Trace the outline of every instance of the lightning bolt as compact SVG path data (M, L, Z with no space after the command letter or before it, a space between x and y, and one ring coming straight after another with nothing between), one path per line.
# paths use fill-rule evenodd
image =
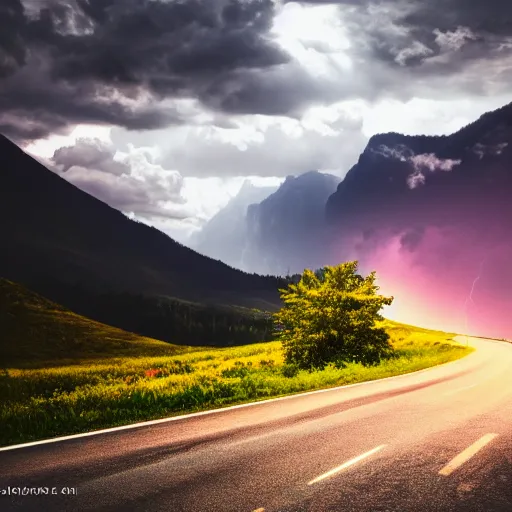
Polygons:
M484 263L486 258L483 258L480 264L479 271L477 275L473 281L472 284L469 295L467 297L464 303L465 319L466 343L468 345L468 333L469 329L468 324L468 307L470 302L474 304L473 295L476 283L480 280L483 268Z

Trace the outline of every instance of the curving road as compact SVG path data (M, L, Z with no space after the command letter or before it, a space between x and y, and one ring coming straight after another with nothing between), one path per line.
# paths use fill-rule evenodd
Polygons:
M69 511L227 512L372 511L512 511L512 344L472 338L468 341L478 350L459 361L421 372L383 380L186 417L61 441L0 451L0 505L0 510ZM14 496L2 495L10 487L55 486L55 492L75 487L77 495Z

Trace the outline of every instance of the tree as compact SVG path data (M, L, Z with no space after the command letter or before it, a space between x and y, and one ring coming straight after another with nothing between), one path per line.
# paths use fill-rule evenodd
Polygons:
M388 335L383 328L376 327L375 323L383 318L379 313L384 305L390 305L394 297L387 297L377 294L379 287L375 285L376 273L372 272L365 278L358 274L358 261L351 261L334 267L328 266L318 271L305 270L298 284L289 284L287 289L279 289L285 306L274 315L274 332L283 343L286 362L304 369L322 369L331 361L340 366L347 362L358 362L367 366L379 363L383 359L392 356L393 352Z

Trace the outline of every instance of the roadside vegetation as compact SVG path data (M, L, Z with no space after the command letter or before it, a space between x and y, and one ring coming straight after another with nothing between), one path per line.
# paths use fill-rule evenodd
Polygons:
M328 268L314 274L306 272L304 283L290 282L287 290L282 290L285 306L275 317L275 329L281 340L228 348L195 348L172 345L122 331L81 317L13 283L2 281L2 326L19 348L10 351L7 343L1 344L3 369L0 368L0 446L76 433L257 400L388 377L419 370L458 359L473 350L452 340L454 333L427 330L382 319L378 314L380 304L391 300L377 295L372 275L364 279L356 274L357 265L346 264L340 267ZM322 310L314 310L324 300L333 302ZM344 304L344 312L330 310L337 303ZM338 295L332 291L335 283L345 291ZM297 318L291 313L298 304ZM338 330L332 328L331 321L338 325ZM20 358L20 347L25 358ZM358 336L351 335L355 328Z
M377 379L410 372L455 360L467 354L472 349L451 341L453 334L426 330L385 321L383 325L396 352L396 357L383 361L380 365L366 367L359 363L348 363L343 369L329 364L323 370L310 372L284 362L281 342L271 342L234 348L211 349L172 356L111 358L64 366L53 366L50 361L47 368L31 369L6 368L0 376L0 446L129 423L306 391Z

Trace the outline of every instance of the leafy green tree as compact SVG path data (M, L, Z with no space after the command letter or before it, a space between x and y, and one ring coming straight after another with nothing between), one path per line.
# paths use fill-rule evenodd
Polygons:
M390 305L394 299L377 294L379 287L375 285L376 273L372 272L366 278L358 274L358 261L351 261L334 267L328 266L316 271L305 270L300 281L296 284L290 283L286 289L279 289L285 306L274 315L274 332L283 343L286 363L294 364L303 369L322 369L331 361L341 367L347 362L358 362L367 366L377 364L383 359L392 356L393 350L385 330L376 326L376 321L384 319L379 313L384 305Z

